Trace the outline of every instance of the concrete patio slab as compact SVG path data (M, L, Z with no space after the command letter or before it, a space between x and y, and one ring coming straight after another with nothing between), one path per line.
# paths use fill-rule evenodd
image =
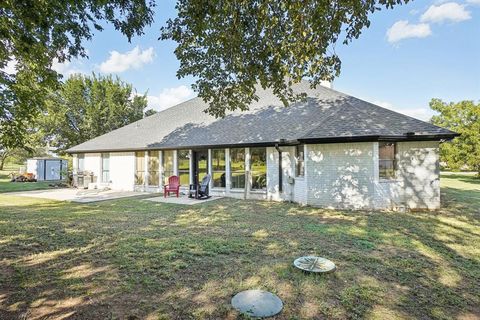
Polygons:
M189 198L187 196L179 197L170 197L164 198L163 196L160 196L156 197L145 199L150 201L162 203L176 204L185 205L195 205L219 199L223 198L221 197L212 197L208 199L201 200Z
M27 197L41 198L46 199L62 201L68 201L80 203L88 203L130 197L149 194L145 192L120 191L95 189L93 190L72 189L68 188L62 188L60 189L37 190L31 191L15 192L9 193L9 195Z

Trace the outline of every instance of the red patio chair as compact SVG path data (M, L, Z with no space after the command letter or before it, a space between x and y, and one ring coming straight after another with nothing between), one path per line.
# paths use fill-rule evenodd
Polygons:
M169 196L170 194L170 192L175 193L176 193L177 199L179 196L180 180L178 176L170 176L168 179L168 184L164 186L164 197L166 198L168 193Z

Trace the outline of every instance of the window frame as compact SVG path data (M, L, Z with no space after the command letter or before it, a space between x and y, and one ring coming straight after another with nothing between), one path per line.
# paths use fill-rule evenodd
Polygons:
M134 157L135 155L135 162L134 181L134 185L138 186L142 186L145 185L145 177L146 173L145 162L145 158L146 154L145 151L136 151ZM143 170L138 170L138 160L139 158L143 159L142 164ZM141 178L142 176L142 184L136 183L140 181L139 180L138 175L140 173L142 173ZM143 154L143 156L138 156L139 154Z
M150 150L147 152L148 156L147 166L148 178L147 185L150 186L157 187L159 186L160 176L160 151L156 150ZM156 159L157 164L155 170L152 170L151 166L152 162L151 162L153 158L157 158ZM155 177L154 176L158 177L153 181L154 183L152 184L152 177ZM152 156L152 154L155 154L156 152L156 156Z
M110 153L101 153L101 182L104 183L110 183ZM105 169L105 160L107 160L107 169ZM107 179L105 179L105 172L107 175Z
M82 174L85 170L85 154L77 154L77 173L81 172ZM80 165L82 159L82 167L83 167L82 169Z
M211 159L212 157L211 169L212 167L212 187L214 188L221 189L225 189L226 187L226 170L227 166L226 153L227 155L226 149L216 148L218 149L212 149L211 154L212 154ZM223 162L224 160L223 170L214 169L216 168L214 164L215 160L216 162L215 153L216 151L221 152L223 152ZM215 183L215 174L220 174L220 177L223 173L224 177L223 182L223 186L216 186ZM222 160L221 158L220 161Z
M246 149L244 148L230 148L230 155L229 159L230 167L230 189L237 190L242 190L246 188L246 183L247 183L245 175L246 175L246 162L247 158ZM238 171L233 170L232 162L233 156L236 150L243 150L243 170L236 170ZM233 187L234 183L234 178L233 174L234 172L243 173L243 186L239 187Z
M250 190L255 191L266 191L267 187L267 152L266 147L252 147L248 150L250 150L250 170L251 181ZM255 188L254 185L254 178L256 177L260 177L263 175L254 175L254 172L258 172L253 170L253 162L254 164L253 158L254 150L262 150L264 154L264 166L265 172L264 177L265 175L264 181L261 188Z
M187 185L187 187L190 183L190 177L191 157L191 153L189 149L180 149L178 150L177 151L177 173L181 185ZM188 163L188 168L186 169L180 169L180 157L181 153L183 153L186 152L186 156L184 160L186 159ZM183 175L187 174L188 178L188 182L186 184L181 182L182 173Z
M385 181L389 181L394 180L397 178L397 155L398 149L397 142L379 141L378 144L378 170L379 180ZM393 159L382 159L380 155L380 150L382 146L383 145L387 145L392 143L393 147ZM392 166L393 174L389 176L388 174L382 174L382 172L381 163L384 161L390 161L392 162ZM385 169L386 173L388 169Z
M295 158L296 162L295 163L295 177L297 178L301 178L305 177L305 144L295 145ZM302 171L300 174L300 166ZM301 158L300 155L300 151L301 153Z
M161 178L164 184L168 184L168 178L171 176L175 175L174 160L175 154L174 150L163 150L162 153L162 159L161 163L162 167ZM166 170L168 158L166 155L167 153L172 155L171 156L171 163L169 163L171 169L167 170ZM169 175L166 174L168 171Z

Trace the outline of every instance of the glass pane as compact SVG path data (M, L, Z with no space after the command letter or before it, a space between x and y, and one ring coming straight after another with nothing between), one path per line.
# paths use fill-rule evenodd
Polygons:
M231 157L230 161L231 165L231 178L232 188L245 188L245 148L235 148L230 150L230 155Z
M395 144L393 143L380 142L379 145L379 159L394 160L395 158Z
M260 190L266 188L266 148L250 148L251 159L251 163L252 187L253 190Z
M395 143L389 142L379 142L379 177L385 179L390 179L395 177L395 151L396 153Z
M135 152L135 163L136 161L135 168L135 185L143 185L145 181L145 152L141 151L143 152Z
M151 186L157 186L159 183L159 151L149 151L148 154L149 158L148 159L148 170L149 174L148 179L148 184Z
M198 172L198 176L200 182L203 178L208 172L208 153L205 149L205 151L199 152L197 152Z
M168 183L168 178L173 175L173 150L165 150L167 151L163 151L163 155L162 164L164 172L163 173L163 179L164 183Z
M180 183L183 186L188 186L190 181L189 178L189 172L187 171L179 171Z
M102 153L102 170L109 170L109 154L107 153Z
M78 170L79 172L83 172L84 170L84 164L85 158L84 160L84 156L83 154L81 155L76 156L78 157Z
M188 150L178 150L177 153L177 158L178 172L180 179L180 184L183 185L189 185L190 179L189 179L190 157L190 151Z
M225 159L225 149L213 149L212 152L212 167L213 171L225 171L226 166Z
M177 155L178 170L181 171L188 171L190 166L190 154L189 150L178 150Z
M225 172L221 171L214 171L213 174L213 186L215 187L224 188L226 185Z

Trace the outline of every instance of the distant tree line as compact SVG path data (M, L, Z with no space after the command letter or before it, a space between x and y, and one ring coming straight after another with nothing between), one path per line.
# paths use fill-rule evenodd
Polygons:
M69 78L56 89L48 93L43 111L23 124L28 129L17 132L17 139L23 143L12 147L0 145L0 170L3 170L4 164L9 157L14 160L23 162L26 157L33 156L42 156L46 154L49 147L62 156L68 148L106 133L141 119L145 116L154 114L155 110L151 109L144 111L147 107L147 100L146 95L139 95L130 84L121 81L118 77L76 74Z
M436 125L449 129L460 134L460 136L455 138L450 142L444 143L440 145L441 160L446 163L449 169L456 170L468 169L477 172L477 176L480 177L480 102L476 103L468 100L455 103L454 102L446 103L439 99L432 99L430 103L431 109L439 113L433 116L431 122Z

